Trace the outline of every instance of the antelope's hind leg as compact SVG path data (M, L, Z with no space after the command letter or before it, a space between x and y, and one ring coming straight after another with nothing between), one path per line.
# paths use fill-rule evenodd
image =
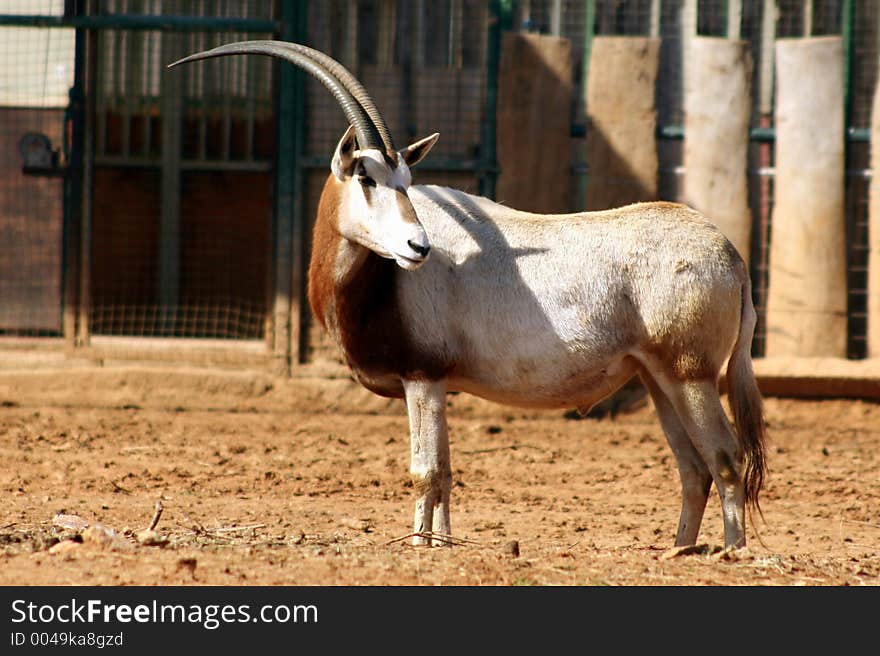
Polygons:
M672 404L649 373L643 369L640 373L640 378L649 392L666 438L676 459L681 481L682 497L681 513L675 540L675 546L686 546L696 544L712 482L712 476L703 459L693 445Z
M743 453L733 429L722 406L716 381L708 380L671 381L654 376L664 394L675 409L680 422L709 471L720 497L723 519L725 547L745 547L745 495L742 477L743 465Z
M413 530L417 534L431 532L442 535L450 535L450 518L449 505L452 481L446 413L446 381L417 381L404 381L405 397L410 426L411 448L411 460L410 471L416 495L416 501ZM413 539L415 546L432 542L422 535L416 535ZM435 540L434 545L449 545L449 541Z

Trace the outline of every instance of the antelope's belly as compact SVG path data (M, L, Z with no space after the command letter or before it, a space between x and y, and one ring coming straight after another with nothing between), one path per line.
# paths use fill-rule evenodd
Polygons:
M638 370L638 362L626 354L599 363L587 365L573 358L564 363L549 361L518 361L514 367L502 366L466 371L454 371L449 379L449 390L464 392L499 403L523 407L542 408L588 408L604 399L625 384Z

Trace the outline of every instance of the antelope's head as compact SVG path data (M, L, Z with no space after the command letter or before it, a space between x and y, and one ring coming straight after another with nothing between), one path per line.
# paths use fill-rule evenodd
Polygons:
M411 180L410 166L421 160L437 139L437 134L425 138L398 152L389 152L375 148L360 149L353 125L348 129L336 148L331 167L333 174L344 187L340 202L345 205L339 213L338 228L343 236L366 247L381 256L393 259L404 269L413 270L422 264L429 254L430 246L427 236L417 216L407 193Z
M420 140L399 151L395 149L387 126L366 91L348 70L324 53L299 44L277 41L246 41L224 45L177 60L171 66L192 61L230 55L259 54L277 57L301 67L320 81L338 101L350 125L337 146L331 162L331 170L341 188L337 228L342 236L369 249L382 257L393 259L402 268L412 271L425 262L430 251L430 244L426 233L418 218L408 195L411 178L410 168L423 159L440 136L435 134Z

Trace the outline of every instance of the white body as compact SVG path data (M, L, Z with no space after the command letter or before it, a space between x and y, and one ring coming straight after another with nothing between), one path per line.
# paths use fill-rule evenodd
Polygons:
M447 380L448 389L472 393L502 403L534 407L586 408L609 395L634 374L636 361L649 364L655 356L644 347L668 341L670 328L682 334L680 339L698 340L705 331L712 335L704 347L719 372L738 335L744 271L730 257L727 239L695 212L669 203L644 204L605 212L550 216L525 213L453 189L414 185L408 194L433 247L430 259L415 272L397 277L401 301L419 327L412 335L425 351L452 350L456 363Z

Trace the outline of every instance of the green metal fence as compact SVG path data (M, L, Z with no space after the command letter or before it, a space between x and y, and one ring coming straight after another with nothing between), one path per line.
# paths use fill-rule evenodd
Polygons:
M419 182L445 183L493 197L498 165L495 152L495 116L501 31L512 30L555 34L571 40L575 89L571 114L573 183L582 190L590 165L578 155L585 131L583 96L593 35L654 35L662 39L657 95L660 198L678 200L682 166L682 42L684 31L710 35L737 34L751 44L755 65L750 182L755 227L751 258L757 305L763 323L773 194L772 47L775 38L808 34L842 33L847 53L849 288L850 356L865 355L869 120L877 73L878 6L867 0L241 0L0 0L0 168L0 336L57 338L70 347L93 348L126 338L184 338L187 349L200 340L221 340L224 345L248 344L251 352L286 363L319 355L325 346L311 324L303 300L310 223L332 151L345 126L343 117L323 88L296 69L261 57L214 60L166 72L163 65L182 54L242 38L279 38L307 43L334 56L352 69L374 95L399 143L440 130L442 140L416 173ZM35 155L46 150L48 164L24 171L20 147L26 134ZM760 327L754 353L764 352Z
M489 17L500 10L496 2L446 2L214 0L47 0L43 3L0 2L0 60L22 53L38 60L54 54L70 75L52 88L35 88L24 100L0 108L7 116L0 130L6 148L0 157L11 182L0 190L3 237L0 241L0 335L61 337L71 348L132 347L130 338L186 339L252 343L255 350L286 364L310 349L308 313L302 301L310 219L314 215L315 189L327 171L330 153L345 127L344 117L323 89L294 68L260 57L213 60L167 72L164 65L180 56L225 42L254 38L278 38L308 43L337 57L366 81L400 141L442 128L445 142L421 173L421 180L452 183L491 195L495 171L491 106L498 39ZM53 169L23 171L17 143L28 132L47 136L57 159ZM33 63L21 73L44 83L53 73ZM33 136L32 149L45 142ZM37 227L37 218L52 225Z

